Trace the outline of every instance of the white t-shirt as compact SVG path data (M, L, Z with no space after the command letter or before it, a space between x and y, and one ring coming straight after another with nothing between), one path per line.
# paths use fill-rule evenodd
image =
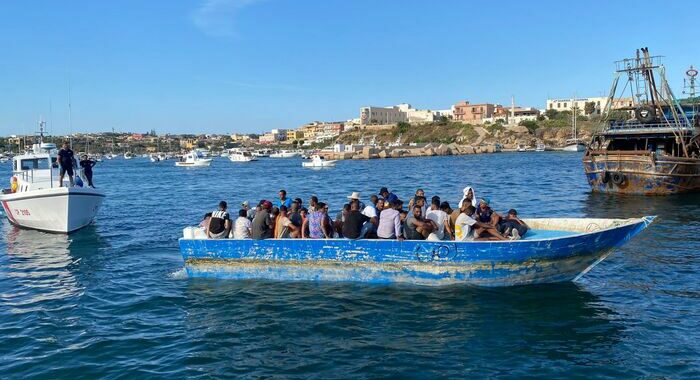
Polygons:
M376 208L372 205L368 205L363 209L362 214L370 218L376 218L377 216L377 212Z
M234 239L249 239L251 236L251 221L245 217L238 217L235 222L233 235Z
M448 216L444 211L438 209L436 210L428 210L426 214L426 218L435 222L438 226L438 230L433 232L441 239L445 238L444 237L444 223Z
M469 216L463 213L461 213L456 220L455 225L455 241L470 241L474 239L472 227L476 222L476 220Z
M289 227L292 223L290 219L287 217L280 217L278 220L282 227L280 231L280 234L279 238L290 238L290 231Z

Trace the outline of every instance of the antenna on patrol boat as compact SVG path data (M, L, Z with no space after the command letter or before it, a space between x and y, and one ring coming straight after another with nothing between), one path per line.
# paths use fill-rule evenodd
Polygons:
M72 149L72 117L71 96L71 84L70 79L69 77L68 84L68 114L69 134L69 139L70 149Z

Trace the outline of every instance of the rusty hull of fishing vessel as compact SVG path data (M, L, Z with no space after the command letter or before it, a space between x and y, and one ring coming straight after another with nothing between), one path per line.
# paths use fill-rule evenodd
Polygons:
M594 192L645 195L667 195L700 191L700 118L696 118L698 98L694 97L681 101L675 98L666 80L664 67L660 63L660 57L650 57L645 47L636 53L638 57L617 62L617 72L604 113L602 130L594 134L583 158L583 163L588 182ZM632 96L631 101L620 107L612 107L621 103L616 96L619 80L624 75L628 80L619 97L629 88ZM686 74L698 74L691 68Z

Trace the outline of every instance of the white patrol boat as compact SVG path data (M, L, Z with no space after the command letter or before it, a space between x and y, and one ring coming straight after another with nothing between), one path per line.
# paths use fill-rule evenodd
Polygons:
M88 225L92 222L106 195L102 191L88 187L69 187L68 178L65 177L63 187L59 182L59 174L56 163L56 144L43 143L43 127L45 123L41 122L38 143L34 144L31 152L13 157L13 175L11 179L11 188L1 190L0 199L4 212L10 223L22 227L57 233L70 233ZM77 169L74 177L77 181Z

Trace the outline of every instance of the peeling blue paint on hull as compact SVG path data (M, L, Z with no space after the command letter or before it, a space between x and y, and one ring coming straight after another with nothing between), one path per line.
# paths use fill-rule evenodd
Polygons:
M625 224L589 233L578 233L568 236L550 239L497 242L482 241L476 242L444 242L328 239L323 240L295 239L239 240L180 239L180 247L189 277L206 277L236 279L256 279L322 281L354 281L374 283L406 282L423 285L445 285L458 283L479 286L506 286L573 281L584 274L610 254L613 250L643 230L654 218L646 217Z

